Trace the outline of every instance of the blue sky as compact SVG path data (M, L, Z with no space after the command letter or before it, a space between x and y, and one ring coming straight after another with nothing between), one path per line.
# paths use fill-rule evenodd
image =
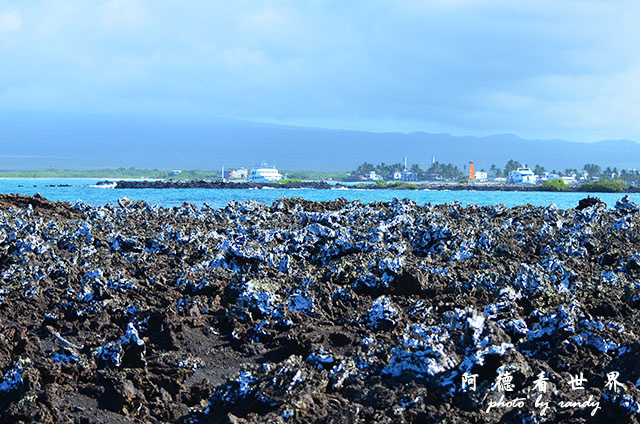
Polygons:
M481 135L507 132L530 138L559 138L583 142L619 138L640 139L640 1L399 0L276 0L272 1L60 0L0 1L0 111L35 110L81 113L137 114L204 118L223 117L308 126L386 131L421 131Z

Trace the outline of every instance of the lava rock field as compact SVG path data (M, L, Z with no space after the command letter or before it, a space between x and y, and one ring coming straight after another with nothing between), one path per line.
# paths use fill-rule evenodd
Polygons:
M459 203L420 206L408 200L366 204L346 201L318 202L282 198L269 206L255 202L231 203L223 209L189 206L162 208L124 198L101 207L51 202L42 197L0 196L0 422L138 423L277 422L446 422L451 423L640 422L640 207L624 197L611 209L594 198L584 199L576 209L560 210L555 207L463 206Z

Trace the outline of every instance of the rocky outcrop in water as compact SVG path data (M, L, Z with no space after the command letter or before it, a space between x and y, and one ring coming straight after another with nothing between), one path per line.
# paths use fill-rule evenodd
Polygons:
M640 410L640 242L638 206L623 197L612 210L595 201L581 202L582 210L559 210L555 207L462 206L458 203L419 206L409 200L367 204L342 200L321 203L285 198L266 206L255 202L233 203L222 209L188 206L166 209L123 198L117 204L98 207L52 203L40 198L0 195L0 421L5 422L396 422L639 422Z
M97 185L106 185L115 184L115 188L122 189L178 189L193 188L216 189L343 189L370 190L417 190L464 191L544 191L540 185L493 183L436 183L432 182L424 183L391 182L382 184L367 184L347 185L343 183L330 184L322 181L284 182L263 183L251 182L231 182L196 180L138 180L136 181L120 181L116 182L104 181L97 183ZM640 193L640 187L630 186L624 190L629 193ZM580 192L585 191L579 186L571 186L565 191L572 192Z

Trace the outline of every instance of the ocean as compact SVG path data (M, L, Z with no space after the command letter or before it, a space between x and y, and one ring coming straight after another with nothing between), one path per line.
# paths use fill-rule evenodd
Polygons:
M377 201L389 201L395 198L408 198L419 204L438 204L459 201L464 205L471 204L487 205L502 204L508 207L524 205L547 206L554 203L560 208L565 209L576 207L579 200L589 195L598 197L611 208L625 193L573 193L480 191L369 190L349 189L317 190L311 189L117 189L94 187L100 179L0 179L0 193L30 195L38 193L49 200L75 202L79 200L91 205L97 206L116 202L118 198L128 197L134 200L144 200L152 204L165 207L179 206L186 202L199 206L205 203L216 208L223 207L232 201L240 202L253 200L266 204L283 197L297 197L313 201L328 201L343 197L350 201L357 200L367 203ZM640 204L640 194L630 194L631 200ZM59 187L59 185L68 185L68 187Z

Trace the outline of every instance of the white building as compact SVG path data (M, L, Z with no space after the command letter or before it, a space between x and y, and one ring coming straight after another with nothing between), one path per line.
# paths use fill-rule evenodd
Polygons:
M393 180L400 181L417 181L417 174L413 172L396 170L390 176Z
M475 180L484 181L486 181L488 177L488 176L487 172L477 171L479 172L475 172Z
M261 166L251 170L248 176L248 182L275 182L279 181L283 179L283 175L279 173L277 169L269 166L264 162Z
M531 169L527 167L522 167L510 172L508 180L509 183L518 184L535 184L537 181L537 177Z
M248 178L248 170L244 168L240 168L238 169L229 169L225 170L225 174L224 177L225 179L234 180L247 180Z
M370 171L369 174L365 176L365 180L372 181L377 181L383 179L374 171Z

